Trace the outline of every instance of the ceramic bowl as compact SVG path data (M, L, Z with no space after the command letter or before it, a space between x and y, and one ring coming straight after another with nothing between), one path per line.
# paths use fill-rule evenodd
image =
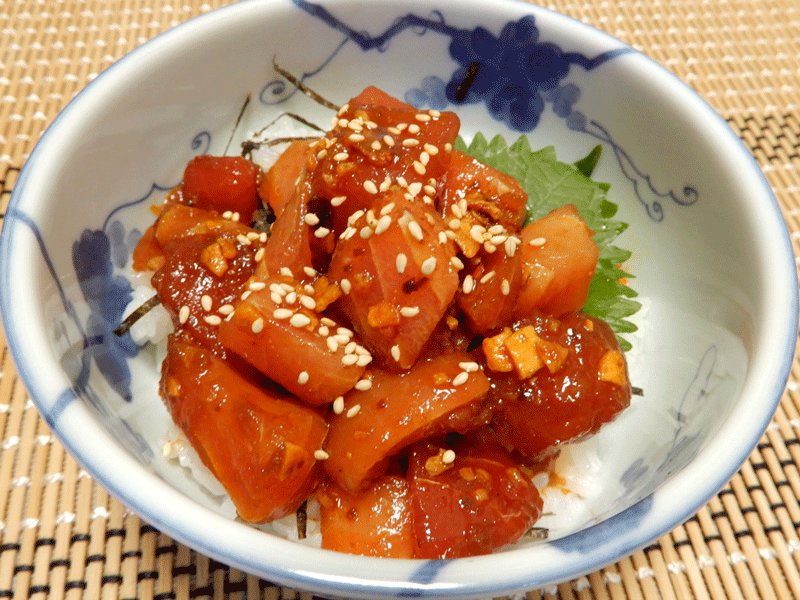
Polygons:
M250 0L203 15L148 42L107 69L68 105L42 137L20 174L7 211L0 246L0 297L5 334L19 373L46 422L66 448L101 485L152 525L205 555L277 583L325 595L368 598L406 596L477 598L510 594L567 580L614 562L671 530L699 509L738 470L767 426L787 381L797 335L797 280L791 244L777 203L751 155L722 118L680 80L641 53L586 24L522 1L434 0L338 1ZM342 103L371 83L415 105L458 111L465 136L502 134L511 141L525 134L533 147L554 145L561 161L574 162L599 143L605 147L594 178L611 183L609 198L619 206L618 218L630 226L617 242L634 253L626 265L641 303L628 357L632 382L643 390L628 411L589 442L602 489L592 497L586 519L571 529L553 530L548 541L527 541L490 556L440 561L374 559L312 549L252 528L223 515L218 500L203 491L181 467L163 457L160 444L170 421L156 391L158 372L152 353L112 334L129 299L130 286L122 274L137 238L152 219L148 202L181 180L183 166L194 154L221 153L282 112L295 112L327 125L331 113L298 92L273 70L273 60L334 102ZM454 91L473 63L481 64L480 77L466 98L456 99ZM252 99L242 122L232 131L246 96Z

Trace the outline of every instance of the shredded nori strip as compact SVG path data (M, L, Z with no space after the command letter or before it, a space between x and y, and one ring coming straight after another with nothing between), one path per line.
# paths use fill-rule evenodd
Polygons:
M293 75L278 65L273 61L273 68L299 90L318 103L326 107L338 112L340 107L326 99L313 90L309 88Z
M161 302L157 293L144 303L133 311L114 331L114 334L119 337L125 335L136 322Z

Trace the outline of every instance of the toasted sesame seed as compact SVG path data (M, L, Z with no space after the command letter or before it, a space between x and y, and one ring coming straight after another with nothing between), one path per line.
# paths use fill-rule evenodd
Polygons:
M391 185L391 178L388 174L383 181L381 183L379 187L379 191L384 192L388 190Z
M184 305L179 309L179 323L182 325L186 323L190 314L190 310L188 306Z
M331 319L328 317L322 317L320 320L321 324L326 326L328 327L332 327L336 325L336 322Z
M538 237L531 240L530 239L529 245L536 247L540 247L546 244L546 238L542 237Z
M336 352L338 349L339 345L336 339L332 337L327 337L326 340L326 344L328 348L331 352Z
M231 219L233 213L229 210L225 211L222 214L223 219L227 219L227 220Z
M329 327L323 324L321 324L318 330L318 333L320 336L327 337L330 333Z
M375 234L380 234L386 231L391 224L392 220L390 215L383 215L377 222L375 230Z
M419 161L424 165L427 165L430 159L430 154L426 151L424 151L420 153Z
M508 280L507 279L503 279L501 283L501 293L507 297L510 293L510 284Z
M367 354L367 355L358 354L358 359L356 363L357 366L362 367L368 365L372 360L372 356Z
M430 143L425 143L423 146L424 150L430 155L432 156L437 155L439 151L438 147Z
M437 192L436 188L433 185L427 184L423 187L424 192L430 196L434 196Z
M338 333L332 336L335 340L336 340L339 345L345 346L350 343L350 336L344 334Z
M492 244L497 245L504 244L505 242L508 238L506 235L493 235L495 236L491 236L489 240Z
M419 125L415 124L411 124L408 128L409 133L415 134L419 133L420 129Z
M206 312L211 311L213 306L213 302L210 296L206 295L202 295L200 300L201 306Z
M437 262L435 257L430 257L424 261L421 266L421 270L424 275L428 275L432 274L436 267Z
M239 212L233 212L231 216L231 220L235 221L233 222L237 222L240 220L240 216Z
M330 234L330 229L329 229L325 227L318 227L314 232L314 236L319 239L323 238Z
M365 137L361 134L357 133L353 133L347 138L352 142L359 142L364 141Z
M344 396L338 396L331 405L335 414L342 414L344 407Z
M483 246L484 246L485 251L490 254L495 252L497 250L497 246L495 245L490 241L486 241Z
M397 362L399 362L401 357L401 355L399 345L395 345L391 347L391 355L393 359Z
M355 354L346 354L341 358L341 363L345 366L350 366L355 365L358 360L358 356Z
M368 239L373 233L373 231L371 227L367 225L365 225L360 229L359 234L362 239Z
M346 196L338 196L331 198L330 203L332 206L336 207L340 206L346 199Z
M423 241L424 237L422 230L419 224L416 221L412 220L408 223L408 230L414 238L415 238L419 241Z
M361 379L355 384L354 388L360 391L364 391L369 390L372 386L372 381L369 379Z
M463 269L464 268L464 264L458 257L454 256L450 259L451 264L459 270Z
M363 184L363 187L368 193L372 194L376 194L378 193L378 189L374 181L370 180L365 180Z
M393 137L387 134L383 138L384 143L388 146L392 148L395 144L395 141Z
M340 281L340 286L342 290L345 294L349 294L351 289L351 282L347 279L345 278Z
M266 231L262 231L259 236L259 241L265 244L268 238ZM258 257L259 255L257 252L256 256ZM259 250L262 252L263 248ZM256 259L259 260L261 259Z
M243 245L247 246L251 245L251 242L245 235L241 234L237 234L236 238L239 243Z
M419 113L415 115L415 119L421 122L426 122L431 120L431 115L426 113Z
M263 258L265 254L265 248L261 248L260 247L256 253L254 258L256 262L260 262Z
M461 226L461 222L459 218L455 218L451 220L450 220L448 224L448 227L453 230L456 231L460 230Z
M355 131L361 131L363 128L363 120L359 118L350 121L347 125L348 128Z
M273 311L273 318L280 320L287 319L293 316L294 312L287 308L278 308Z
M389 126L391 127L387 127L387 131L395 135L399 135L401 133L401 129L400 129L397 127Z
M408 190L412 195L417 196L420 192L422 189L422 183L420 182L412 182L412 183L408 185Z
M303 295L300 298L300 303L305 307L310 310L316 310L316 301L311 296Z
M319 224L320 221L317 215L313 213L309 213L304 216L304 222L308 225L313 226Z
M395 127L400 131L402 131L409 127L407 123L400 123Z
M408 317L408 318L416 316L420 313L420 309L417 305L413 307L401 307L400 314L404 317Z
M282 304L283 300L283 296L282 296L276 292L271 292L270 297L274 304L278 305Z
M488 282L495 276L496 272L492 270L482 276L479 280L481 284L484 284Z
M306 384L309 380L309 373L306 371L302 371L299 375L297 381L298 383L302 385Z
M223 304L218 308L218 312L221 314L225 315L229 315L233 313L235 309L233 305L231 304Z
M465 384L468 379L469 375L466 371L462 371L454 378L452 382L454 386L459 386Z
M321 160L320 161L326 157L328 153L327 149L321 149L316 155L317 160Z
M347 127L347 126L349 122L346 118L343 118L339 119L337 124L342 128Z
M354 334L353 331L345 327L338 327L336 331L338 335L343 335L349 338L353 337Z
M317 271L313 268L309 266L305 266L304 268L303 266L303 270L306 275L310 277L314 277L317 275Z
M263 318L259 317L253 321L251 325L251 329L252 333L257 334L261 332L263 328L264 324Z
M446 464L451 464L455 461L456 455L452 449L447 449L442 455L442 462Z
M424 175L426 172L426 168L424 164L423 164L419 161L414 161L413 163L413 167L416 173L420 175Z
M465 278L462 285L462 289L463 293L468 294L472 292L474 288L474 281L472 276L468 274Z
M284 282L279 284L280 288L284 291L284 295L286 295L295 291L295 287L288 283Z
M260 291L266 288L266 282L255 281L251 282L248 286L249 291Z
M351 418L357 415L360 411L361 407L359 404L356 404L351 407L347 410L346 416L347 418Z
M382 216L388 214L393 210L395 206L395 202L390 202L385 205L381 208L380 213Z
M288 292L284 298L286 302L290 304L294 304L296 302L297 298L297 294L294 290L289 292Z
M251 290L247 290L243 292L240 297L242 301L247 300L247 299L250 295L252 292Z
M289 277L293 277L293 274L291 270L287 267L281 267L279 273L283 276Z
M405 138L402 142L402 146L407 147L415 147L419 145L420 144L419 140L418 140L414 138Z
M314 451L314 456L316 460L326 460L329 458L329 454L325 451L321 449L319 449Z
M337 114L341 117L341 116L345 114L349 108L349 103L345 103L345 104L341 106Z
M464 217L466 213L464 208L459 203L455 203L451 205L451 212L459 219Z
M448 154L449 153L452 151L453 147L451 143L449 142L448 141L445 145L445 150Z
M333 159L338 162L346 161L349 157L349 154L346 152L339 152L333 156Z
M486 229L480 225L473 225L470 230L470 237L475 241L480 244L484 243L483 235Z
M370 145L373 150L377 151L381 150L382 146L380 141L378 140L374 140Z
M477 362L469 361L459 362L459 367L465 371L470 372L478 371L480 367Z
M291 316L290 320L290 324L295 327L305 327L311 323L311 319L307 315L300 313L296 313Z
M246 234L246 237L251 241L255 241L259 239L259 233L257 232L251 231Z
M514 236L509 236L506 240L504 244L504 248L508 257L512 257L516 254L517 244L521 241Z
M215 315L209 315L204 317L204 321L208 324L213 326L220 325L222 321L222 320L219 316Z

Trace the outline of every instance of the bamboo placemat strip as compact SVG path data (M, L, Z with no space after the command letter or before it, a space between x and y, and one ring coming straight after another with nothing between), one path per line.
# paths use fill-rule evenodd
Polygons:
M311 600L312 595L287 589L231 569L180 544L140 520L98 486L61 447L36 412L17 376L0 333L0 598L70 599L101 598L105 600L225 598ZM791 0L557 0L546 5L613 34L663 64L695 89L721 114L753 153L774 191L789 226L796 252L800 253L800 117L800 6ZM786 600L800 596L800 361L795 359L790 380L772 423L740 471L697 514L665 536L615 564L576 580L527 594L530 599L701 599ZM143 0L0 0L0 216L4 213L18 173L43 130L70 99L112 62L167 28L227 3L223 0L161 0L156 4Z

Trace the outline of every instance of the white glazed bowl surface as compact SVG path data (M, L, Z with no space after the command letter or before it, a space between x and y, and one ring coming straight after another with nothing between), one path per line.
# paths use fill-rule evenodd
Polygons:
M698 510L740 467L768 425L789 374L797 333L797 282L792 249L780 210L754 160L728 125L686 85L647 57L600 31L537 6L512 0L393 0L377 3L349 0L313 4L300 0L246 0L190 21L154 39L113 65L74 99L48 129L19 176L6 216L0 248L0 297L6 337L19 372L45 420L68 449L96 480L153 526L205 554L274 582L318 593L350 597L421 596L475 598L508 594L564 581L612 563L666 533ZM610 199L619 205L618 218L631 226L616 243L634 252L626 266L642 303L629 357L632 382L644 391L631 408L593 440L605 491L592 506L596 516L579 530L536 543L524 543L495 555L447 561L408 561L365 558L306 548L220 516L217 505L178 467L163 458L158 445L170 422L156 391L157 369L151 354L111 335L126 302L127 283L117 275L150 219L149 199L179 182L184 164L197 153L223 153L244 98L251 93L251 106L235 136L234 145L282 111L296 112L327 125L331 114L285 84L272 69L272 59L335 102L342 103L370 83L412 103L459 112L465 136L502 133L509 142L525 132L534 148L553 144L561 161L573 162L601 142L605 148L594 178L611 183ZM498 67L488 71L491 93L457 106L447 96L447 83L458 80L473 61ZM516 92L529 111L516 120L499 88ZM540 61L533 77L522 77L529 61Z

